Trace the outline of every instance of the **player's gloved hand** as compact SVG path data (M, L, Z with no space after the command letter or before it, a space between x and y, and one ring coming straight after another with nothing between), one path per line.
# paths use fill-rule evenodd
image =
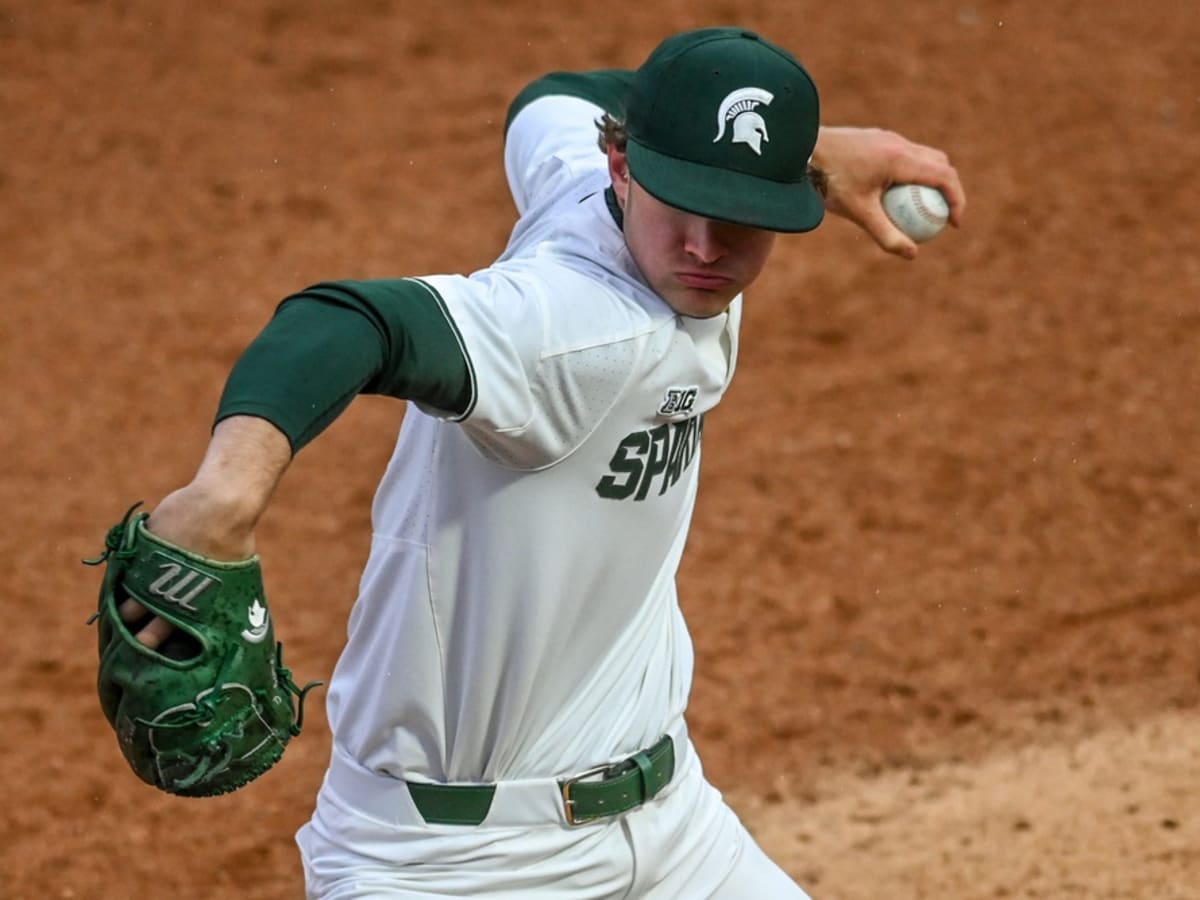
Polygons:
M293 456L287 437L268 421L252 416L232 416L217 423L202 464L191 482L163 498L146 522L146 529L156 537L210 559L232 561L249 558L255 554L255 530L275 488ZM175 627L165 618L152 615L131 597L118 604L118 614L142 644L152 649L160 646L172 633Z
M301 733L304 695L317 683L299 688L283 664L282 644L276 643L257 556L227 562L210 558L166 541L146 529L147 514L136 512L136 505L107 533L103 554L87 563L105 566L97 614L100 664L97 685L101 706L133 771L145 781L170 793L188 796L209 796L235 790L263 773L278 761L291 738ZM118 608L131 599L148 614L172 627L154 649L135 635Z
M923 184L940 189L949 204L949 223L959 228L966 208L966 197L957 171L943 151L912 142L894 132L871 128L821 127L812 163L825 177L826 209L859 225L885 250L908 259L916 258L918 246L900 231L888 218L881 205L882 192L893 184L908 183Z
M205 491L202 485L193 484L165 496L146 522L146 529L159 538L212 559L233 561L252 557L256 551L253 530L237 524L238 518L215 497L199 495ZM150 648L157 648L170 637L175 628L167 619L148 615L148 611L133 598L125 598L118 607L119 618L130 627L138 641Z
M131 511L109 531L102 554L90 563L105 566L98 611L100 662L98 684L101 706L117 734L121 750L138 777L172 794L207 796L233 790L257 777L279 759L288 741L301 731L304 697L312 685L299 688L283 665L282 648L275 638L253 538L255 527L292 455L287 437L270 423L251 416L233 416L218 423L194 481L163 499L151 517Z

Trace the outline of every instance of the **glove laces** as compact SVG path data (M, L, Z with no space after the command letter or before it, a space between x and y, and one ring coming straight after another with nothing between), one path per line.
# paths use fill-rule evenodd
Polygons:
M93 559L81 559L82 564L93 566L103 564L111 558L119 560L126 560L135 555L132 544L135 537L135 530L131 524L134 512L142 505L144 501L139 501L128 509L119 523L111 528L105 537L105 548L99 556Z

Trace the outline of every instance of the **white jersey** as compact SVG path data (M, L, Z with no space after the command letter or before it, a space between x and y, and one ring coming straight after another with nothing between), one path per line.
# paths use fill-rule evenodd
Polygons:
M416 781L489 782L573 773L636 752L672 729L683 715L692 677L692 650L673 584L696 497L703 415L719 401L734 374L741 298L719 317L702 320L678 317L643 281L606 202L607 165L595 142L599 107L575 98L547 97L531 102L512 122L506 145L506 171L521 217L499 262L470 276L437 276L419 279L440 298L460 339L474 382L471 405L462 417L410 404L394 454L374 501L372 547L327 701L336 751L370 770Z

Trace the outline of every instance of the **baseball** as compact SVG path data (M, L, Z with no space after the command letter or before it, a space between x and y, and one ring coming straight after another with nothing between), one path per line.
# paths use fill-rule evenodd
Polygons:
M887 189L882 196L882 205L890 220L907 236L918 243L930 240L942 231L948 220L949 208L944 196L935 188L914 184L898 184Z

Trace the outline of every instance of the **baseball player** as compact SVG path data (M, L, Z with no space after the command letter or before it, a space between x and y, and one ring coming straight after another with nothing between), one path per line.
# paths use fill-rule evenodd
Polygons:
M829 208L862 226L887 250L911 258L917 249L887 221L878 203L889 182L924 182L944 191L956 225L966 204L957 174L943 153L879 130L819 128L818 94L795 57L752 32L724 27L681 33L664 41L638 70L546 75L517 96L506 119L505 169L520 217L501 259L476 274L319 284L286 299L229 375L208 452L192 482L162 500L147 522L150 532L211 558L237 560L254 552L254 528L294 453L315 437L360 393L384 394L412 401L374 502L372 547L327 699L334 748L313 816L298 835L309 897L801 898L807 896L758 847L703 774L684 719L694 659L674 587L696 497L705 416L722 398L737 364L742 294L766 264L777 233L811 231ZM121 614L149 647L161 645L172 627L128 602Z

